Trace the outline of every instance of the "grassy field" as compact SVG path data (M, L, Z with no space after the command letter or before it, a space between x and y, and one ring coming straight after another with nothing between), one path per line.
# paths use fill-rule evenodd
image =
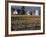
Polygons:
M11 18L11 30L39 30L40 28L40 16L36 16L28 15L12 15Z

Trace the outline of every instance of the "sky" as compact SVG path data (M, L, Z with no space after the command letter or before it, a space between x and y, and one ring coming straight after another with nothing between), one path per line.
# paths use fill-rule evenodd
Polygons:
M25 11L33 11L38 10L40 13L41 9L40 7L28 6L23 6L25 7ZM11 8L13 8L17 10L17 9L21 9L23 7L21 6L11 6Z

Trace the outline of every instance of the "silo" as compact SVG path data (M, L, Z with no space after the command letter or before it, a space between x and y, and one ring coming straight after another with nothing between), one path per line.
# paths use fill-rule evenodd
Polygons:
M39 16L39 11L37 10L35 10L35 15L38 16Z

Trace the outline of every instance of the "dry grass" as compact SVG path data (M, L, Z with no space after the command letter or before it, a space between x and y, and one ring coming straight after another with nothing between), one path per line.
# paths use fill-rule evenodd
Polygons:
M28 15L12 15L11 18L12 21L10 21L16 25L13 26L20 28L24 27L22 28L26 27L24 26L29 27L40 26L40 16L36 16Z

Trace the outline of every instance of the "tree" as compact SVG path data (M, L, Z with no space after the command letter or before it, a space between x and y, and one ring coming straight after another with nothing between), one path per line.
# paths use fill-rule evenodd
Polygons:
M21 10L19 9L17 9L18 14L20 14Z
M32 13L32 9L31 8L30 15L32 15L33 11Z
M32 15L32 11L30 11L30 15Z
M13 8L11 8L11 12L14 12L16 10Z
M21 9L22 10L22 14L25 14L25 7L23 5Z
M12 15L15 10L14 8L11 8L11 11Z

